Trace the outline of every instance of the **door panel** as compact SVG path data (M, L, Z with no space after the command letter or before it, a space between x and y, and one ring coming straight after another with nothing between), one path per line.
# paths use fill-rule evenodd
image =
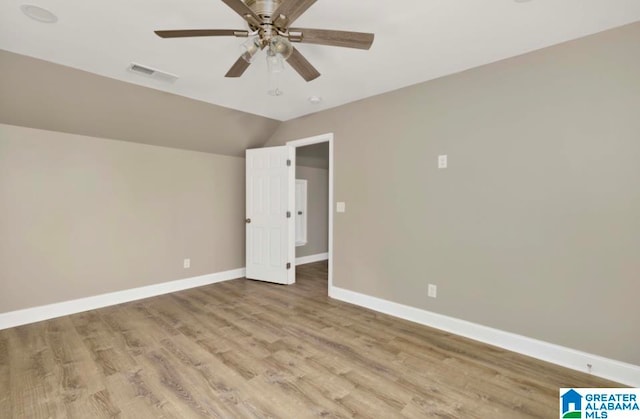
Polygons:
M291 284L295 281L294 260L295 256L290 249L289 242L295 235L293 218L287 216L287 212L292 213L294 194L293 184L294 180L295 156L293 147L284 146L246 150L246 260L247 278L283 284ZM290 268L286 269L289 262Z

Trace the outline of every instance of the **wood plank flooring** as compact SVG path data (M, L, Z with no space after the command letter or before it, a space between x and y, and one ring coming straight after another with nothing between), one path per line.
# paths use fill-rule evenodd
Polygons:
M299 266L296 285L280 286L241 279L0 331L0 418L299 418L318 417L341 418L558 418L558 388L616 386L616 384L423 326L421 326L327 298L326 262Z

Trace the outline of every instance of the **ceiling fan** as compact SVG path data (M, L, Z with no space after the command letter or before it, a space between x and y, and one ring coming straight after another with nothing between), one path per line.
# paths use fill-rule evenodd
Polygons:
M243 52L224 77L240 77L250 65L256 53L266 48L268 68L282 66L285 59L307 82L315 79L321 75L314 67L291 43L304 43L354 48L368 50L373 42L375 34L321 29L293 28L289 26L318 0L222 0L247 22L250 30L212 29L160 30L154 32L162 38L173 38L215 36L233 36L241 38L249 38L243 45Z

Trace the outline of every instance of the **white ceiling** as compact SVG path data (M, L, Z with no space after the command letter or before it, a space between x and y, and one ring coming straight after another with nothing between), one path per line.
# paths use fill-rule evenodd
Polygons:
M267 84L266 64L260 56L240 79L228 79L223 76L238 57L241 38L160 39L152 33L157 29L218 28L228 29L245 28L244 21L219 0L5 0L0 3L0 49L35 57L109 77L280 120L286 120L495 61L640 20L640 0L532 0L524 3L511 0L370 0L364 1L320 0L295 22L295 26L374 32L376 36L372 49L368 51L311 45L297 45L299 49L323 75L308 84L288 66L281 83L284 96L274 98L266 94ZM127 67L131 61L172 73L181 77L173 84L166 84L128 72ZM41 6L55 13L59 19L55 24L38 23L25 17L18 7L25 3ZM313 95L322 96L321 105L311 105L306 98Z

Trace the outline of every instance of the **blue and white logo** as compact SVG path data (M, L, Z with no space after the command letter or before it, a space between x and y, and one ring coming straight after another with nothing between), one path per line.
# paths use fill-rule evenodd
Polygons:
M560 391L560 419L630 419L632 418L640 419L640 389L627 388L562 388Z
M583 396L572 388L561 395L561 418L565 419L570 418L582 418L582 402Z

